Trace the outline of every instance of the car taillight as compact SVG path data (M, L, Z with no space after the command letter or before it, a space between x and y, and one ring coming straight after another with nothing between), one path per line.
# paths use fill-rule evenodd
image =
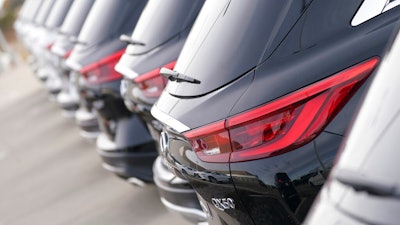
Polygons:
M164 77L160 75L160 73L161 67L160 67L139 76L134 79L144 96L152 98L158 98L161 94L167 83L167 79ZM169 69L173 69L177 61L173 61L163 66L161 66Z
M72 53L72 49L68 51L63 55L63 59L67 59L71 54Z
M46 46L46 49L50 51L55 42L52 42L50 43Z
M86 79L88 83L94 83L94 84L106 82L114 80L121 79L122 75L115 71L114 68L116 64L119 60L122 55L125 51L125 49L124 49L106 57L81 69L80 72Z
M326 126L338 113L369 76L378 63L378 58L374 58L349 68L334 75L275 100L267 104L215 123L183 133L200 159L206 162L239 162L275 156L298 148L308 143L321 133Z

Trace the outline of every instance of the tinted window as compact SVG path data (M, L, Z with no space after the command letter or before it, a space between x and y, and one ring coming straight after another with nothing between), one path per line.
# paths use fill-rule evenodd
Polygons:
M55 2L55 0L44 0L41 5L37 15L35 19L35 23L39 25L43 25L45 22L49 14L52 7Z
M135 26L139 16L141 11L142 11L144 6L147 1L141 0L129 1L131 0L96 0L90 12L79 36L79 41L90 45L97 44L120 35L125 32L131 32Z
M204 1L202 0L172 0L168 1L162 0L150 0L147 5L141 16L137 26L134 30L132 37L133 40L141 42L145 44L144 46L136 45L132 45L128 46L127 51L128 54L135 54L148 51L179 34L183 30L189 27L194 21Z
M72 5L67 15L63 24L62 25L61 30L62 32L73 36L77 36L82 27L93 4L94 0L75 0Z
M50 28L60 27L64 20L73 1L74 0L57 0L52 8L45 25Z
M284 19L293 1L279 0L271 0L267 1L263 0L207 0L204 5L188 38L176 64L175 69L179 72L199 80L202 84L197 84L170 82L167 87L168 91L176 95L189 96L201 95L214 90L228 83L256 66L262 58L263 54L268 48L273 48L270 44L276 35L280 25ZM299 11L295 16L300 16Z

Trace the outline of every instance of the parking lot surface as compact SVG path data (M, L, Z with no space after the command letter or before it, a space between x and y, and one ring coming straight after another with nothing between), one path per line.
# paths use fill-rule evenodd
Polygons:
M173 214L166 210L159 200L157 189L151 185L144 188L135 187L102 169L101 160L95 150L95 144L80 137L78 129L74 123L73 119L64 117L55 102L50 101L46 91L35 77L26 63L22 62L0 73L0 225L82 225L91 224L96 225L157 224L170 224L181 225L190 224L182 219L179 215Z

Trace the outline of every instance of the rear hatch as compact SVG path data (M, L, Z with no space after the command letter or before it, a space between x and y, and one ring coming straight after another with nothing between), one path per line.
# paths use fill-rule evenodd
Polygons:
M130 39L138 44L129 44L124 54L119 63L119 67L129 67L128 70L131 69L140 74L147 72L176 59L184 43L178 43L176 48L171 50L165 56L157 57L153 57L149 61L147 57L142 60L141 56L153 51L161 51L160 47L171 44L171 48L174 48L174 43L185 41L184 40L196 18L196 17L204 2L203 0L190 1L186 0L171 0L167 1L163 0L151 0L146 6L134 31Z
M87 65L124 48L125 44L119 41L119 36L124 33L128 33L132 31L135 26L144 7L148 0L137 0L133 1L125 0L115 0L111 1L107 0L96 0L84 24L76 42L76 44L69 58L70 64L73 64L83 66ZM80 69L79 66L71 66L75 69Z
M53 29L57 28L61 26L73 2L73 0L60 0L56 1L46 21L45 26L49 29Z
M60 29L60 33L74 36L78 35L86 19L93 4L95 0L74 0L74 3L73 3L69 12L67 15L65 21Z
M45 24L46 20L48 17L55 2L55 0L43 0L43 1L37 14L34 21L35 24L41 26Z
M29 30L32 26L37 14L39 13L41 4L43 0L31 0L28 2L24 3L22 11L19 12L18 18L15 22L15 27L14 27L22 42L23 41L24 41L25 36L24 35L28 33Z
M193 29L186 42L174 70L185 75L199 80L201 84L196 84L185 82L168 82L167 91L174 96L189 97L194 97L203 95L213 91L226 85L245 74L252 69L266 56L270 55L300 16L302 11L310 1L300 1L278 0L271 1L257 0L246 1L236 0L211 0L207 1L197 19Z
M72 5L59 31L59 35L56 41L52 47L52 52L60 56L64 56L67 52L71 50L74 44L72 39L77 37L81 29L94 2L94 0L75 0Z
M36 44L42 47L47 47L45 48L50 49L54 42L57 36L58 29L60 28L63 23L70 8L73 2L73 0L57 0L52 7L44 25L45 29L44 32L45 32L40 38Z

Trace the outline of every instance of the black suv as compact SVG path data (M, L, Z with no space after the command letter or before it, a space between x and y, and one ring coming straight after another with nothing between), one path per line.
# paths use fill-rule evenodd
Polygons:
M109 1L107 0L96 0L93 5L77 38L73 49L66 62L66 66L72 71L71 75L75 78L73 83L77 87L68 89L71 91L78 91L79 99L79 109L75 114L75 118L78 125L81 129L81 135L90 138L96 138L99 134L99 123L104 124L111 129L108 133L114 139L114 128L120 127L112 121L99 121L96 112L95 105L102 110L103 102L108 100L101 97L105 93L120 93L113 90L119 89L121 77L114 69L115 64L117 63L127 45L119 40L121 34L131 32L135 26L142 11L148 0L134 0L136 1L122 0ZM123 138L120 142L129 142L129 138ZM121 113L129 112L127 109Z
M51 47L51 51L54 59L53 67L53 72L46 82L47 87L51 93L57 93L57 101L63 109L67 112L70 110L76 110L78 105L78 95L69 95L68 89L73 87L71 84L74 77L69 75L71 74L69 70L65 65L65 61L71 53L81 29L89 13L94 2L94 0L74 0L62 25L58 30L58 34L54 42Z
M165 87L167 80L159 74L161 67L167 67L172 69L194 22L204 2L203 0L150 0L142 14L140 19L131 37L127 36L123 37L129 44L124 54L119 61L115 68L119 72L124 76L121 86L121 93L126 105L128 109L137 114L146 126L156 143L158 143L162 125L151 116L150 109ZM161 202L169 209L180 214L192 222L202 222L206 220L205 214L202 210L195 192L188 182L175 176L166 168L160 157L154 162L153 169L153 175L154 181L158 188L160 193ZM135 165L120 163L120 167L131 167ZM119 152L114 152L114 156L121 155Z
M165 161L174 172L188 180L196 190L207 212L210 224L298 224L302 222L329 171L366 81L379 62L387 42L400 15L400 7L392 7L397 1L353 0L316 0L296 1L276 0L272 1L256 0L247 1L235 0L208 0L201 11L173 70L163 68L160 73L169 79L166 88L152 109L152 115L165 125L160 142Z

